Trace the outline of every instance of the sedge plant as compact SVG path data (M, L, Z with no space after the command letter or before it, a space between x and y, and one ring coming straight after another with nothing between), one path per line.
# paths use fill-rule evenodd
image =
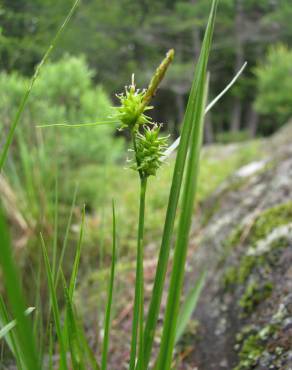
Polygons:
M200 55L195 70L180 137L171 147L167 148L168 136L161 136L161 124L154 122L147 112L153 108L150 104L174 56L174 51L170 50L154 74L146 90L136 89L134 78L123 94L117 95L120 103L112 117L108 120L84 125L91 126L102 124L119 124L120 129L130 131L132 157L129 166L137 173L140 183L136 261L136 274L130 349L128 370L170 370L172 365L174 349L197 303L199 295L204 285L205 273L203 273L188 295L184 305L180 308L184 278L185 266L199 170L200 154L203 133L204 115L223 95L231 87L242 71L244 66L223 92L207 107L208 77L207 69L213 34L218 0L213 0ZM57 209L55 213L55 236L51 258L45 241L41 234L40 242L44 263L44 269L48 283L50 300L49 311L52 315L53 327L50 322L46 331L49 340L47 353L48 361L44 361L38 354L36 340L27 308L23 295L18 271L12 257L12 250L4 215L0 212L0 231L4 238L4 243L0 257L7 293L10 303L12 317L8 314L2 299L0 309L1 337L5 339L14 356L18 369L25 370L51 369L56 368L56 355L59 369L88 369L105 370L109 368L108 352L110 339L111 311L114 295L114 280L115 276L117 229L114 203L113 206L112 258L110 277L105 313L103 344L100 352L101 365L97 360L88 343L74 300L85 220L85 209L83 207L80 234L70 279L68 284L62 267L72 215L71 211L65 238L58 262L57 251ZM166 157L177 147L176 157L155 278L147 316L144 307L144 224L147 201L146 197L149 178L155 176ZM160 346L157 353L153 357L154 338L156 331L173 238L176 238ZM2 169L17 125L29 94L28 92L21 105L18 114L11 127L8 138L0 158L0 170ZM60 308L57 292L60 279L65 303L65 311ZM178 231L174 236L174 224L178 215ZM83 127L81 125L57 124L57 126ZM58 205L58 190L56 185L56 206ZM76 192L73 198L72 211L75 206ZM57 346L53 343L56 337ZM178 203L181 209L178 213Z

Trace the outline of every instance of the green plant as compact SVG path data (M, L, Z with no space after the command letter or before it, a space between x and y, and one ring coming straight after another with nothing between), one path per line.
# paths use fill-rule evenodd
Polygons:
M78 6L79 0L76 0L70 10L67 16L59 29L56 34L49 47L45 53L41 61L37 67L33 76L21 99L19 106L8 132L7 137L0 155L0 171L1 173L7 158L8 151L12 143L14 137L15 131L18 125L23 112L26 105L30 96L32 89L39 75L41 69L48 59L51 53L54 49L63 31L70 20L77 6Z
M180 198L181 202L180 215L175 247L161 344L155 367L158 370L170 370L175 343L183 331L186 321L195 307L203 282L202 277L190 294L185 306L180 315L182 322L177 328L180 301L184 277L185 264L198 177L204 118L208 89L207 67L212 40L218 0L213 0L210 14L201 52L195 72L184 121L174 169L156 275L146 325L144 318L144 274L143 261L144 227L147 183L150 176L154 176L161 165L166 152L167 138L159 136L160 126L144 113L151 108L149 104L175 54L171 49L156 71L146 90L138 91L133 82L120 97L120 105L111 119L84 125L75 125L75 127L98 126L105 123L120 123L122 129L128 129L131 136L133 155L131 166L138 174L140 182L140 198L138 222L136 270L135 293L129 370L147 370L149 366L158 317L174 231L174 224ZM86 340L80 317L74 305L74 294L80 258L84 227L85 209L83 208L82 219L72 272L68 284L63 269L64 256L67 248L68 234L72 219L72 210L69 217L62 249L58 257L56 248L57 228L55 227L53 242L53 252L51 257L42 233L40 239L49 291L49 320L51 311L54 324L54 331L49 326L46 332L50 337L48 350L50 369L54 368L53 355L55 351L53 338L55 330L58 344L58 369L65 370L71 366L75 369L101 369ZM7 293L11 301L12 311L17 323L16 327L20 341L19 348L26 370L38 369L44 364L42 356L35 355L36 351L33 332L26 316L24 302L17 309L15 297L21 302L21 292L16 270L12 262L10 245L7 237L5 243L5 253L0 259L6 282ZM115 211L113 206L113 230L112 234L113 252L105 322L105 330L102 355L102 370L107 368L107 356L116 258L116 226ZM4 164L13 134L26 101L26 97L13 124L2 158ZM58 299L59 280L61 280L65 309L63 314ZM6 224L0 221L0 228L8 236ZM24 330L30 334L30 341L24 342ZM55 205L58 205L58 190L56 185ZM57 225L57 211L55 211L55 225ZM72 199L75 205L76 194ZM12 293L15 288L17 294Z
M257 78L257 82L258 94L256 99L255 106L258 112L264 115L270 115L274 121L279 125L283 124L288 119L289 119L292 113L292 94L291 90L292 78L292 51L283 45L271 46L267 54L266 60L255 69L255 73Z

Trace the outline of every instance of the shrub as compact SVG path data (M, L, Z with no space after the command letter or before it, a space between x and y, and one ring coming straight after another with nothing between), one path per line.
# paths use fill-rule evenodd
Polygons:
M292 84L292 50L289 50L285 45L278 45L270 48L265 61L254 70L257 78L258 93L255 104L255 107L258 112L265 115L270 115L278 125L283 124L292 114L292 92L291 88Z
M90 122L106 118L111 112L111 102L101 86L93 86L93 74L83 57L73 57L67 55L58 62L45 65L42 69L40 77L37 81L23 118L22 127L27 144L31 145L35 140L35 125L46 123L46 124L64 122ZM64 129L57 132L50 130L45 134L46 145L51 157L52 153L52 145L55 146L56 135L60 136L60 142L62 142L61 155L63 159L70 161L71 165L84 163L93 160L100 163L116 159L122 152L122 141L113 137L114 127L108 125L99 127L98 131L84 129L76 131ZM2 131L12 120L28 82L26 78L14 73L9 75L2 72L0 76L0 112Z

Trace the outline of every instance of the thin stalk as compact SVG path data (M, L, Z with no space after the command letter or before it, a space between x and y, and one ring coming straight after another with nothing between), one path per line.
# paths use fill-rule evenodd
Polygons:
M111 313L113 293L116 262L116 224L115 207L113 201L112 208L113 225L112 234L112 239L113 244L112 249L112 260L110 278L108 294L108 298L106 308L106 312L104 328L103 350L102 351L102 359L101 370L107 370L107 357L108 351L109 337L111 317Z
M143 265L144 251L143 241L144 237L144 228L145 206L145 201L147 185L147 178L143 177L140 177L140 194L139 217L137 244L136 274L135 289L135 294L133 316L132 333L132 337L130 359L130 365L129 369L134 370L135 368L137 347L138 329L139 331L139 357L143 355L143 332L144 310L144 269Z
M43 255L48 284L50 297L50 301L52 305L52 309L53 313L57 336L59 341L60 353L60 359L59 370L68 370L67 364L66 353L66 348L63 335L61 324L60 314L60 310L58 305L56 291L54 284L53 276L45 243L42 234L40 234L40 238Z
M54 234L53 245L52 268L52 272L54 280L56 279L56 272L57 256L58 236L58 201L59 203L58 196L58 172L56 176L55 187L55 191L54 210Z

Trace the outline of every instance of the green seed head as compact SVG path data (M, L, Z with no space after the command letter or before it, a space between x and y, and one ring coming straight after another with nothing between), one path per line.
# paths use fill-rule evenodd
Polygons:
M144 90L141 91L136 89L134 82L134 78L132 76L132 84L128 87L125 88L125 93L117 95L120 101L121 105L116 108L117 112L116 117L120 120L122 124L121 128L128 128L132 130L143 124L150 123L150 118L143 113L153 107L149 106L144 106L143 101L146 91Z
M167 147L167 141L168 137L159 137L160 125L154 124L152 128L144 126L142 133L137 133L136 140L136 164L132 166L133 169L138 170L143 177L155 176L156 172L161 165L162 164L161 159L164 151Z

